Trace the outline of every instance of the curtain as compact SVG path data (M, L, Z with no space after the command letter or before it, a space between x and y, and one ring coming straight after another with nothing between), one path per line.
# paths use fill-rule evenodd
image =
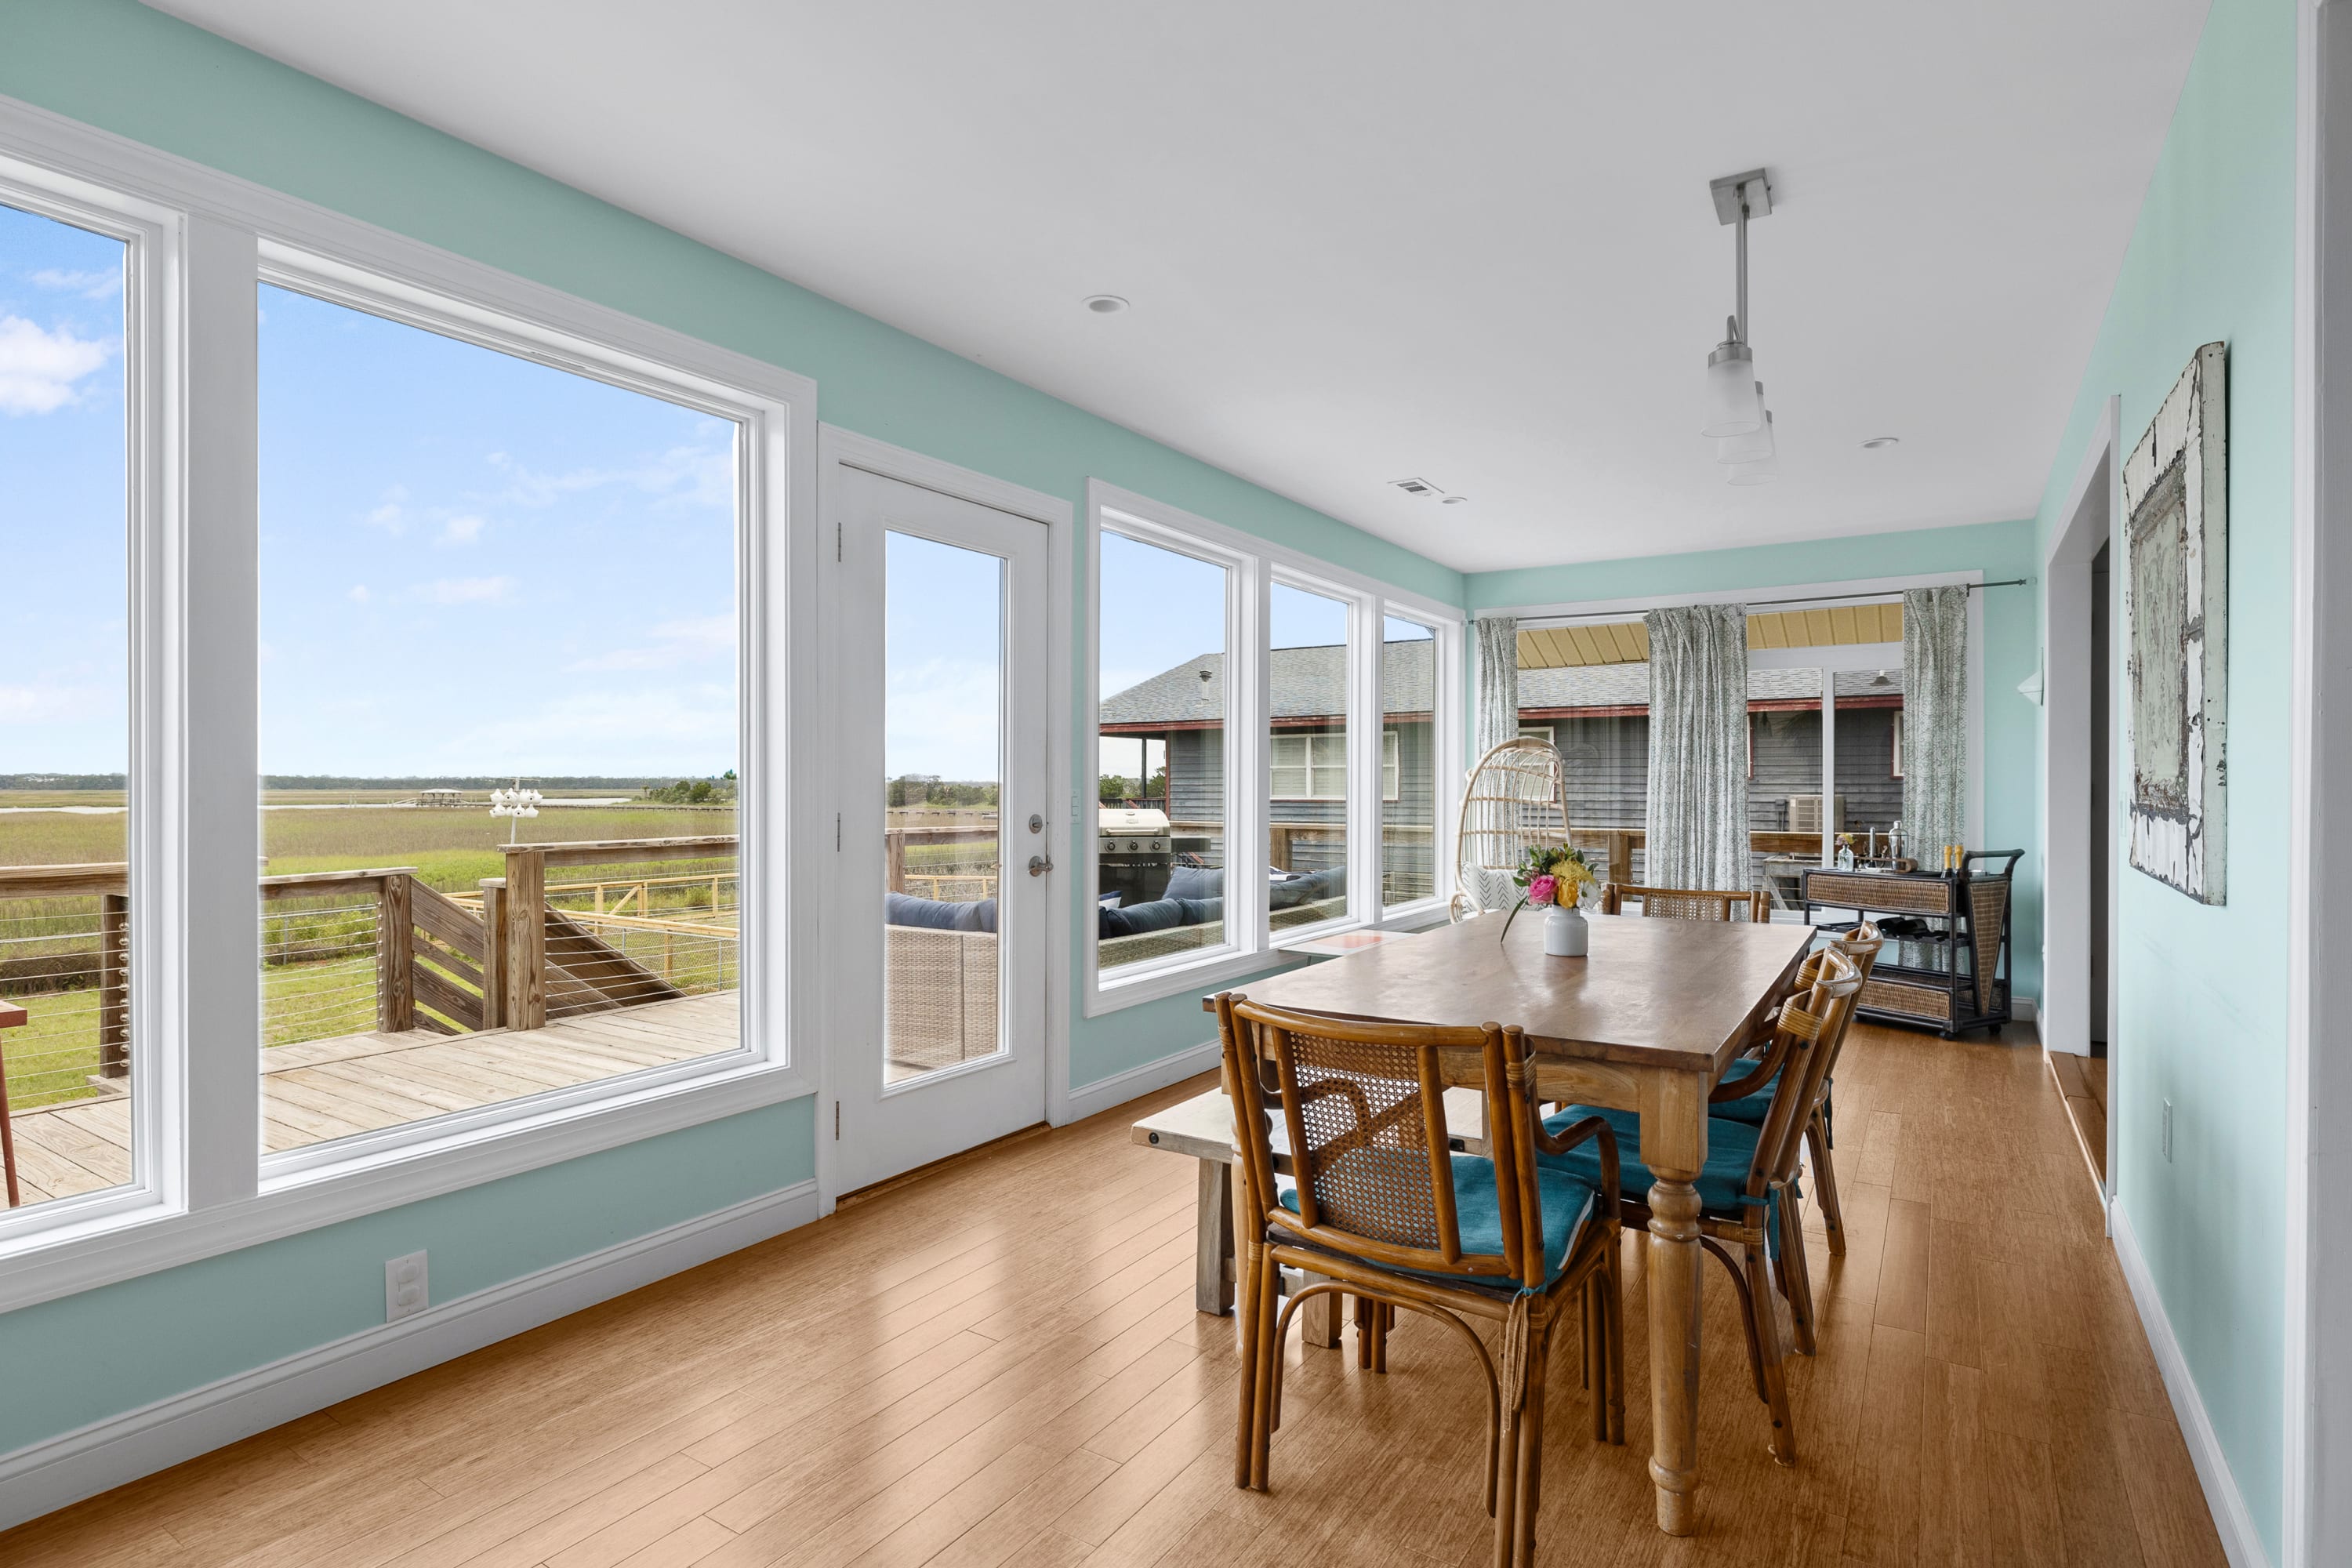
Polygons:
M1904 781L1902 823L1905 853L1927 871L1940 868L1942 846L1963 844L1965 822L1968 585L1951 584L1906 592L1904 609Z
M1660 609L1646 615L1651 674L1645 884L1667 888L1740 889L1749 887L1747 783L1748 664L1745 607L1733 604Z
M1476 670L1477 694L1474 763L1494 746L1518 735L1517 619L1510 616L1482 616L1475 621L1477 646Z

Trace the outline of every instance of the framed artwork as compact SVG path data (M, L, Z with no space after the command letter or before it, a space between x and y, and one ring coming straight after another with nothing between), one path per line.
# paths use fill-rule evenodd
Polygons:
M2226 902L2227 542L2227 345L2214 342L2199 348L2124 466L2123 492L2126 528L2126 616L2129 632L2127 716L2130 762L2129 859L2132 866L2203 903Z

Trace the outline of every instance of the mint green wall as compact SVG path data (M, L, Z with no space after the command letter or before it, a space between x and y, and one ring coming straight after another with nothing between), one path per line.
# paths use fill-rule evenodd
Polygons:
M11 0L0 8L1 93L814 377L826 422L1068 500L1081 519L1090 475L1448 603L1461 602L1462 576L724 255L129 0ZM382 1318L382 1259L427 1246L437 1300L477 1289L809 1176L811 1105L804 1100L0 1318L0 1364L12 1368L8 1399L0 1403L0 1451L325 1342ZM1072 1081L1079 1086L1202 1042L1213 1034L1192 1000L1172 999L1087 1021L1072 996ZM1093 798L1092 758L1077 757L1071 786ZM105 1352L58 1361L59 1335ZM1083 590L1070 610L1082 626Z
M2296 24L2293 0L2215 0L2045 489L2035 528L2042 553L2066 522L2061 511L2105 398L2120 395L2122 445L2135 444L2199 344L2225 340L2230 347L2228 905L2207 908L2130 868L2118 823L2117 1011L2110 1111L2117 1134L2116 1188L2229 1464L2273 1562L2280 1549L2284 1236L2280 1220L2284 1166L2288 819ZM2161 1154L2161 1101L2174 1105L2173 1157ZM2126 651L2117 625L2116 668Z
M805 1098L0 1315L0 1364L8 1368L8 1398L0 1401L0 1454L383 1323L383 1260L427 1248L433 1300L453 1300L812 1178L814 1172L814 1101Z
M1980 569L1988 582L2039 576L2032 523L2020 521L1475 574L1467 578L1470 610L1626 598L1661 594L1760 590L1780 586ZM1984 847L2025 849L2014 900L2013 945L2016 994L2038 997L2041 979L2041 853L2036 788L2040 710L2016 693L2016 684L2038 668L2038 585L1985 590L1983 692L1985 827L1977 841Z

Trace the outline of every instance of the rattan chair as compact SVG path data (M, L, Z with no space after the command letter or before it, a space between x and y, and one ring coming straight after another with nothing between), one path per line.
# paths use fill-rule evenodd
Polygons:
M1501 742L1484 755L1469 775L1459 816L1456 840L1456 889L1448 908L1454 922L1511 907L1520 896L1512 879L1528 847L1570 843L1563 763L1556 748L1538 739L1522 738Z
M1719 922L1727 922L1740 918L1740 910L1751 923L1769 920L1769 896L1761 890L1687 889L1643 887L1611 882L1603 885L1601 900L1601 913L1613 915L1622 913L1622 903L1629 899L1639 900L1643 917Z
M1729 1271L1741 1310L1756 1390L1771 1415L1771 1454L1782 1465L1794 1463L1795 1446L1783 1369L1785 1352L1773 1297L1776 1289L1792 1304L1810 1300L1795 1177L1807 1123L1862 985L1858 966L1843 953L1826 949L1805 961L1806 988L1782 1005L1762 1072L1778 1075L1769 1112L1760 1127L1710 1118L1708 1163L1698 1178L1700 1244ZM1621 1222L1647 1228L1651 1216L1646 1199L1652 1174L1638 1160L1622 1164ZM1638 1113L1572 1105L1545 1123L1545 1131L1565 1131L1598 1116L1628 1139L1638 1136ZM1559 1153L1542 1150L1539 1162L1589 1180L1593 1173L1591 1154L1580 1147Z
M1248 1209L1257 1219L1243 1241L1238 1296L1244 1347L1234 1484L1266 1489L1271 1434L1279 1426L1283 1352L1292 1311L1312 1295L1338 1291L1359 1298L1359 1327L1381 1337L1399 1309L1436 1318L1467 1343L1486 1378L1489 1400L1486 1504L1496 1521L1496 1563L1529 1563L1539 1494L1544 1402L1551 1331L1573 1303L1581 1314L1584 1373L1596 1439L1622 1444L1624 1403L1616 1139L1598 1116L1546 1134L1535 1125L1523 1039L1517 1028L1396 1026L1284 1012L1226 993L1216 999ZM1447 1081L1483 1083L1490 1159L1451 1151L1442 1098ZM1537 1164L1541 1147L1565 1153L1595 1144L1590 1179ZM1278 1278L1286 1267L1319 1277L1282 1302ZM1498 1324L1498 1357L1490 1355L1473 1321ZM1269 1118L1281 1115L1287 1157L1278 1164Z
M1833 1139L1832 1079L1842 1035L1824 1072L1820 1100L1806 1123L1809 1170L1831 1253L1842 1257L1846 1249L1832 1153ZM1774 1086L1771 1073L1750 1069L1727 1076L1711 1093L1710 1115L1761 1125L1769 1109ZM1875 924L1866 922L1832 939L1830 945L1853 961L1866 986L1885 940ZM1809 1301L1791 1301L1796 1316L1796 1343L1801 1352L1811 1354L1814 1347L1814 1329ZM1761 1057L1769 1048L1771 1038L1769 1021L1753 1054ZM1807 978L1802 970L1792 980L1791 992Z

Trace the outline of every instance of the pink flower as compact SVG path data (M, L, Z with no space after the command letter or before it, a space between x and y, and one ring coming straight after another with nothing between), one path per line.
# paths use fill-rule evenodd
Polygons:
M1556 877L1547 874L1535 877L1529 884L1528 890L1528 902L1535 905L1545 905L1552 902L1558 890L1558 882Z

